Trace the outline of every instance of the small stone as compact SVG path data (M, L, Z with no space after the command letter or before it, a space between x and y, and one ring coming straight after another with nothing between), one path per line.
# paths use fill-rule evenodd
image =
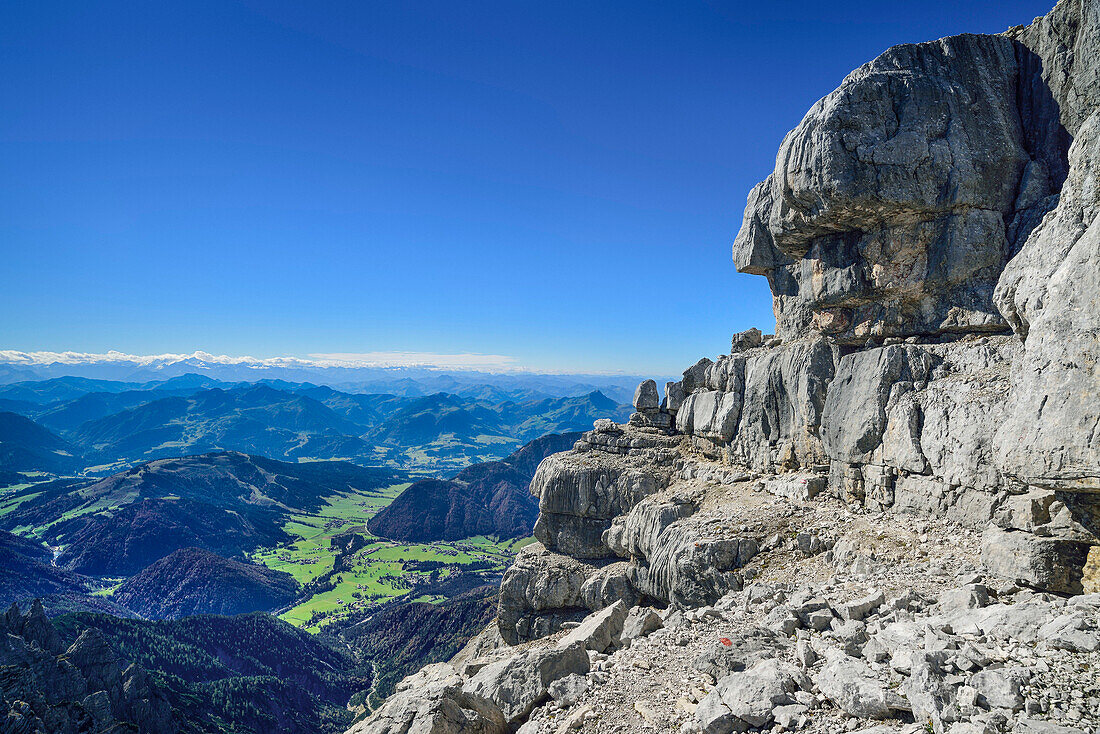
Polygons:
M556 730L556 734L565 734L570 731L580 729L588 716L594 712L591 705L585 705L570 714Z
M643 701L638 700L634 704L634 709L647 723L655 725L661 723L662 719L652 707Z
M847 620L862 620L871 612L883 605L885 598L882 591L876 591L861 598L844 604L840 606L839 611L841 618Z
M587 677L573 673L561 678L551 683L548 689L549 695L562 706L568 707L574 704L588 689Z
M808 626L815 631L823 631L830 628L835 618L831 610L823 609L809 613L807 620Z

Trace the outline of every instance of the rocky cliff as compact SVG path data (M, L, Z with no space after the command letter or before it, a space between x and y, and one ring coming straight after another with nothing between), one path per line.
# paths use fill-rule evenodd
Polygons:
M93 630L87 630L66 650L57 631L46 616L41 604L37 600L25 615L14 604L0 619L0 672L0 698L5 714L0 727L5 732L33 734L91 732L139 731L155 734L176 732L178 728L167 700L150 682L144 670L135 663L123 668L118 656L102 636Z
M853 72L784 138L772 174L753 189L732 250L737 268L769 279L777 325L775 336L752 330L734 336L730 353L697 362L660 394L652 380L639 386L629 424L600 421L570 451L544 459L531 484L540 501L535 544L522 551L502 582L497 624L470 653L411 682L358 731L570 731L668 730L714 734L766 729L853 730L883 719L916 732L1091 731L1100 724L1100 697L1091 678L1074 693L1074 672L1097 664L1097 596L1100 586L1100 13L1098 0L1062 0L1046 17L996 36L966 35L895 47ZM430 690L430 704L411 705L413 691ZM568 657L576 643L588 648L588 659Z

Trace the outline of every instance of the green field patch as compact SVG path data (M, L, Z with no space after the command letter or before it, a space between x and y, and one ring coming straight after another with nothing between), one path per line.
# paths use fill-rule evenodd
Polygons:
M119 587L124 583L124 579L116 579L112 584L96 589L91 592L91 596L98 596L103 597L112 596Z
M373 537L366 529L366 521L408 487L410 483L401 483L370 494L347 492L325 497L325 504L315 512L291 514L282 528L292 539L278 547L261 549L251 559L268 567L289 573L302 585L312 584L318 591L309 598L282 613L282 619L316 633L323 625L347 615L410 594L433 602L443 600L443 595L415 593L415 588L426 588L469 569L497 573L505 569L517 551L533 539L498 540L482 536L454 542L404 543ZM339 549L346 547L353 534L366 538L366 545L344 557L342 570L332 574Z
M301 584L307 584L332 570L335 556L330 546L330 540L334 535L353 529L365 532L365 521L409 486L407 482L378 490L374 495L351 492L325 497L325 505L315 513L294 513L283 526L283 531L295 539L276 548L262 549L253 555L253 560L274 569L289 573Z
M0 517L16 509L23 503L29 500L33 499L41 494L41 492L36 492L23 495L6 500L0 500ZM30 484L22 484L7 488L16 491L22 490L34 486Z
M427 543L400 543L376 538L345 559L346 569L335 575L333 588L323 591L280 616L287 621L316 633L323 625L355 611L364 611L374 605L413 593L418 584L441 581L473 568L490 572L502 572L512 560L516 549L527 543L530 539L501 541L480 537L466 541ZM417 594L411 598L435 602L445 598L437 594Z

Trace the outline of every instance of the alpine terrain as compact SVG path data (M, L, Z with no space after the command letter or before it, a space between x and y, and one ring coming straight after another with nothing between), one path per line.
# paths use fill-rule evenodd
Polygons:
M999 35L967 35L895 47L854 71L784 138L772 173L751 192L732 255L739 270L768 278L777 322L777 334L738 333L729 353L698 361L661 392L652 380L639 385L629 422L598 421L570 450L543 459L531 484L540 501L534 543L523 549L503 578L496 620L447 663L430 665L396 685L395 695L349 731L358 734L425 732L781 732L1092 733L1100 723L1100 245L1100 2L1062 0L1047 16Z
M1100 726L1100 0L1059 0L1049 14L996 35L961 35L892 47L850 73L782 139L771 173L751 190L731 252L736 270L767 279L776 333L746 329L671 380L642 379L628 408L614 378L382 370L333 354L335 378L319 385L310 360L108 355L9 351L0 394L0 595L0 732L344 732L348 734L782 734L1097 734ZM270 9L261 22L315 40L332 37ZM403 78L432 76L403 43L399 48ZM488 267L484 259L448 252L447 267ZM667 356L669 333L655 331L647 351ZM484 177L518 186L486 160ZM677 279L691 282L693 263L680 257ZM334 47L356 51L347 32ZM418 146L436 138L416 128Z

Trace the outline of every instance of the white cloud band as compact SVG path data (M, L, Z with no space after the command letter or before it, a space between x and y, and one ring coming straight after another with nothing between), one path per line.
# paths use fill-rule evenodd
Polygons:
M0 363L25 366L57 364L72 365L111 364L129 364L140 367L153 367L187 361L216 365L232 365L257 368L284 367L315 368L336 367L353 368L386 367L420 367L457 370L464 369L503 371L519 371L523 369L516 358L510 356L471 353L443 354L419 352L315 353L306 358L290 357L257 358L250 356L216 355L201 351L185 354L134 355L112 350L104 353L0 350Z

